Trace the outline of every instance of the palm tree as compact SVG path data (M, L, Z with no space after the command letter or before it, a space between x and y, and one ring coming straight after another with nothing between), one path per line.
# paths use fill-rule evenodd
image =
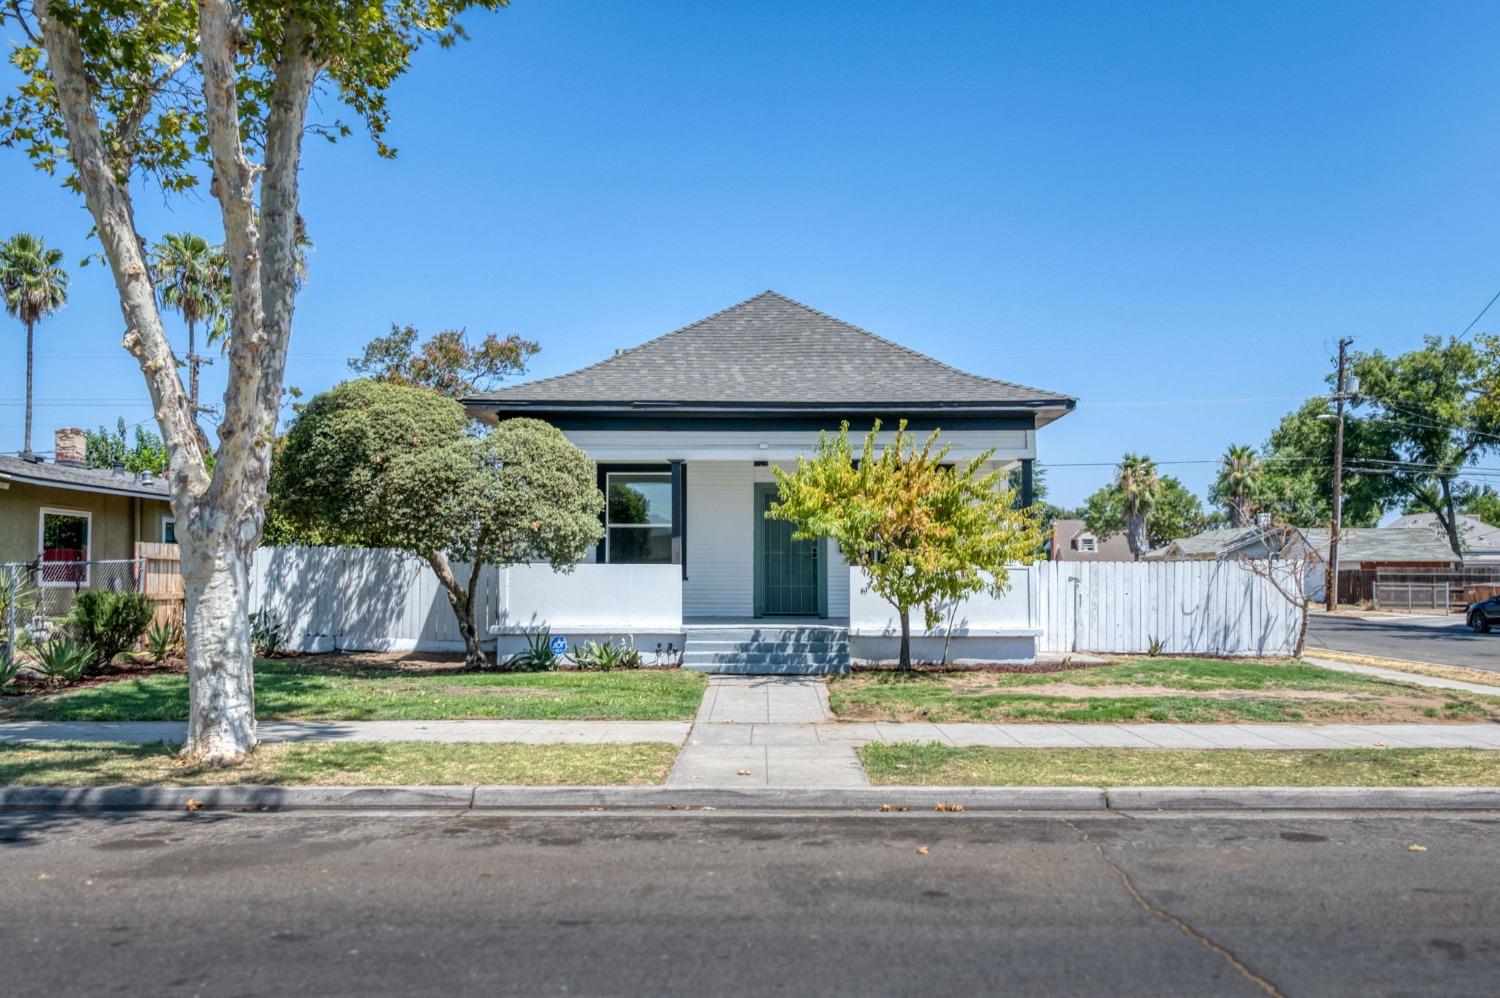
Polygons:
M68 275L61 267L63 252L56 249L47 249L43 239L21 232L0 245L0 293L4 299L6 312L25 324L27 332L26 359L26 387L23 450L23 457L31 457L34 344L34 328L36 323L64 307L67 302Z
M1119 495L1126 528L1126 539L1132 553L1138 560L1149 548L1147 520L1160 495L1162 487L1155 462L1145 455L1126 454L1118 469L1115 488Z
M1260 487L1262 465L1253 447L1246 445L1230 445L1222 459L1218 477L1212 491L1213 498L1224 505L1232 527L1243 527L1248 525L1254 512L1255 497Z
M196 329L200 322L217 323L224 311L227 283L226 262L221 248L210 244L201 236L185 232L165 235L151 250L151 265L154 281L163 307L177 311L183 317L188 329L189 394L195 417L199 409L199 374L200 360L196 352Z

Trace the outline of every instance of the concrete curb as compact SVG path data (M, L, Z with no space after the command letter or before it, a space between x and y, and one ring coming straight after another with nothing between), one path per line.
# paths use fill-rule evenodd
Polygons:
M892 810L931 811L939 804L960 805L964 811L1045 811L1430 810L1500 810L1500 788L1385 788L1317 787L1201 788L972 787L774 788L562 787L481 786L477 787L18 787L0 788L0 812L186 811L191 800L203 811L350 811L677 810L844 811L878 812L888 805Z
M1108 806L1114 810L1217 810L1240 809L1280 810L1389 810L1422 809L1441 810L1500 809L1500 788L1443 787L1427 788L1289 787L1223 788L1158 787L1111 788L1106 794Z

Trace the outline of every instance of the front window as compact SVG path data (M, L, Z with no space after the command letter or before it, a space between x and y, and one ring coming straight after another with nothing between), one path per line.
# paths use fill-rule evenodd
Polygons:
M668 564L672 562L672 493L670 472L609 472L607 477L606 561L610 563L649 563Z
M43 509L41 513L40 534L41 580L43 585L87 585L91 519L87 512Z

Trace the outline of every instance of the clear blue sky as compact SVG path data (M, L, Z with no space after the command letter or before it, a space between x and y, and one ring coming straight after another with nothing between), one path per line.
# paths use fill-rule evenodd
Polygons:
M543 344L533 374L565 372L770 288L972 371L1078 395L1079 410L1040 434L1044 464L1110 462L1132 449L1166 462L1216 458L1229 442L1259 442L1298 398L1320 391L1334 340L1352 334L1360 348L1410 349L1425 332L1458 333L1500 286L1500 135L1494 48L1500 5L1429 2L1401 4L566 3L518 0L512 10L469 18L473 40L452 52L426 51L392 96L397 161L380 160L366 141L308 142L303 209L317 250L296 320L288 382L312 393L347 376L345 360L392 322L520 333ZM118 346L122 324L107 273L97 266L75 271L72 305L40 329L36 387L39 449L49 449L53 427L149 418L141 376ZM38 231L75 261L91 250L82 205L13 150L0 150L0 233ZM23 335L10 320L0 331L0 451L20 449ZM219 238L207 197L168 204L149 190L139 197L139 221L150 236L189 227ZM1076 504L1108 478L1108 468L1052 468L1053 500ZM1211 467L1167 467L1202 494ZM209 395L221 391L222 365L207 372ZM1500 328L1500 308L1480 328Z

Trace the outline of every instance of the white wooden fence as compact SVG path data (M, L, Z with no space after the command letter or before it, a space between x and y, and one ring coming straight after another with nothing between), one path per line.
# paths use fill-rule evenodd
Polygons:
M987 638L1009 641L1004 650L985 646L979 658L1029 658L1032 653L1146 653L1157 639L1162 653L1256 656L1290 655L1300 627L1299 609L1243 563L1205 562L1049 562L1012 570L1013 587L1001 600L978 599L955 619L955 639L982 646ZM283 622L286 648L306 652L341 650L463 650L450 602L426 562L398 551L337 548L262 548L256 552L252 570L251 612L267 609ZM569 574L556 574L541 566L521 566L506 573L489 567L481 573L476 623L487 645L494 626L598 629L610 623L670 631L681 616L680 581L675 567L648 576L641 571L663 566L584 566ZM884 632L869 614L851 614L851 629L865 635ZM455 574L467 580L468 565L454 564ZM1022 639L1027 648L1011 648Z
M1033 568L1039 577L1040 651L1051 653L1093 652L1108 653L1145 653L1157 639L1162 653L1255 656L1288 655L1294 650L1301 621L1299 608L1280 594L1274 585L1244 564L1230 561L1184 561L1176 562L1041 562Z
M396 550L323 547L260 548L256 551L251 574L251 612L267 609L282 623L285 648L301 652L346 651L462 650L464 646L451 605L430 567L423 560ZM481 572L476 614L480 635L487 635L499 609L496 596L497 570L488 567ZM453 569L458 579L467 581L469 566L455 562Z

